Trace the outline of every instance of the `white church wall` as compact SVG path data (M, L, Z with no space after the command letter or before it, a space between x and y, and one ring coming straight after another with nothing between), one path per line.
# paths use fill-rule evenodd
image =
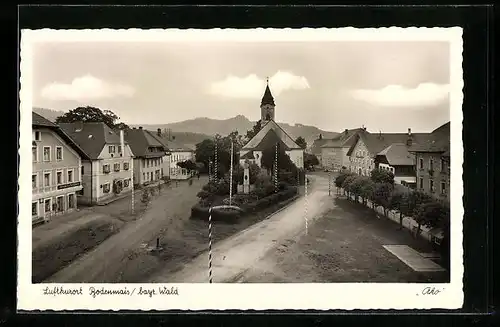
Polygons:
M301 149L294 149L290 151L286 151L286 152L289 156L292 162L294 162L297 167L300 168L304 168L304 151Z

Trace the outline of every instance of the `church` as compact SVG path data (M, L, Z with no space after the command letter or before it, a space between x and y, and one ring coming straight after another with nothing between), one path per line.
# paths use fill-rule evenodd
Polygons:
M298 168L304 168L304 151L294 140L291 136L286 133L284 129L279 126L275 121L275 104L273 96L269 87L269 80L267 83L266 88L261 103L261 130L250 140L242 148L240 152L240 164L244 164L246 162L254 162L261 168L261 159L263 150L269 147L274 146L279 142L281 147L284 148L286 153Z

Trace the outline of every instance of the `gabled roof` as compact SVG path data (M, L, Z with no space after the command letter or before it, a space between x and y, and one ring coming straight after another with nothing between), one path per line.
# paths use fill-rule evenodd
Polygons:
M165 146L150 132L146 130L133 128L125 130L125 138L129 144L132 151L136 157L160 157L165 155ZM150 148L159 148L163 150L161 151L155 150L154 152L150 152Z
M32 112L32 126L50 127L55 128L53 127L57 127L57 125L53 123L44 117L34 112Z
M450 122L449 122L442 125L436 129L431 133L430 138L426 142L422 142L416 147L411 152L423 152L444 153L449 155L450 143L451 136L450 135Z
M297 145L293 139L273 120L269 120L268 122L264 124L261 129L245 146L243 146L242 150L253 150L259 147L260 144L264 138L268 133L271 129L276 135L284 144L286 149L303 149L298 145Z
M87 155L88 158L93 160L98 158L99 155L106 144L113 144L120 145L120 138L119 134L103 122L76 122L74 123L64 123L58 124L62 129L66 133L80 146Z
M390 145L381 151L376 155L381 156L385 156L388 163L392 166L411 166L415 164L415 159L414 155L411 155L406 144L402 143L395 143Z
M275 147L277 143L281 147L286 151L292 150L287 145L277 134L274 129L270 129L265 135L262 139L260 143L253 148L253 150L262 151L271 147Z
M354 129L346 130L336 137L327 141L325 144L320 147L324 148L343 147L350 147L355 143L356 139L354 136L358 133L365 131L361 128L356 128L358 129Z
M86 152L59 126L53 123L44 117L32 111L32 126L36 128L37 127L43 127L48 128L54 131L58 135L71 147L76 151L81 158L85 159L89 158Z
M352 145L347 153L350 156L356 145L359 139L361 139L372 156L374 156L387 147L392 144L399 143L406 144L408 139L411 137L411 146L408 147L409 151L417 146L417 145L427 141L430 137L431 133L412 133L410 137L407 133L371 133L364 131L357 134L354 141Z
M273 96L272 95L268 84L267 84L263 97L261 101L261 106L264 105L268 104L275 105Z
M177 142L174 140L170 140L167 135L163 135L163 134L160 136L153 132L149 133L162 144L166 150L166 151L173 152L192 152L195 150L188 146L181 143Z

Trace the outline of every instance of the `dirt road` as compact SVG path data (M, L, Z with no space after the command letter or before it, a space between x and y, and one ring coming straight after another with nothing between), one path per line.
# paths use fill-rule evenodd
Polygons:
M179 187L174 187L151 201L149 209L138 220L127 223L119 233L109 238L94 249L51 277L45 282L72 283L82 283L101 282L111 276L119 274L123 258L127 256L129 252L139 248L142 243L148 242L156 236L162 229L166 229L180 221L182 217L189 216L191 207L198 201L196 196L202 185L206 183L206 178L202 178L191 185L187 183L179 183Z
M292 239L301 233L306 233L306 216L309 227L313 225L316 218L320 216L326 211L334 207L332 199L328 194L328 178L321 176L311 176L312 183L307 196L302 197L269 218L217 244L212 251L213 282L235 282L251 267L262 258L271 250L288 239ZM149 282L156 282L165 283L169 282L202 283L208 281L208 253L202 253L183 269L173 275L164 272L152 278Z

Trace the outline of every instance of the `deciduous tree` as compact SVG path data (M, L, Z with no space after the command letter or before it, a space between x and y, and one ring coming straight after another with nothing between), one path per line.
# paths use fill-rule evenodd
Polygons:
M300 136L296 138L295 143L301 147L302 149L306 149L307 147L307 143L305 139L301 136Z
M96 107L87 106L85 107L78 107L71 110L63 115L56 118L56 124L63 123L86 122L102 122L112 128L123 129L130 128L124 123L116 123L120 118L116 114L109 110L102 110Z

